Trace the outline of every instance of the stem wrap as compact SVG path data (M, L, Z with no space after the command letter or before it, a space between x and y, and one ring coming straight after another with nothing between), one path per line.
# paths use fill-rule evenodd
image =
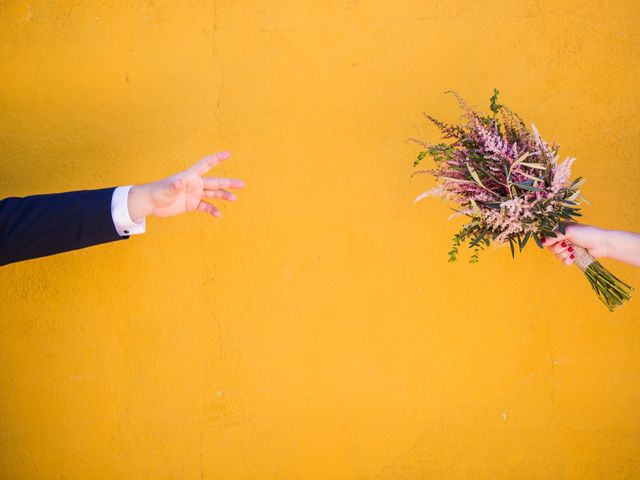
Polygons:
M570 244L574 250L575 259L574 261L576 266L585 272L589 265L590 265L597 260L584 248L571 243Z
M569 242L573 249L574 262L584 273L591 286L597 295L610 311L613 311L620 307L632 297L634 289L614 275L603 266L585 249Z

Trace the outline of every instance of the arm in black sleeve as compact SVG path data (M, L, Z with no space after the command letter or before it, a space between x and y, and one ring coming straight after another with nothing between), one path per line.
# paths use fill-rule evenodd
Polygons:
M12 197L0 201L0 266L15 262L59 253L126 238L119 235L114 226L111 211L111 204L114 188L32 196L21 198Z

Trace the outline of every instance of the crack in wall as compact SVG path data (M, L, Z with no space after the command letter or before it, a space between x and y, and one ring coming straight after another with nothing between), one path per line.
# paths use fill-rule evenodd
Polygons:
M550 364L551 376L551 390L550 394L551 412L551 418L552 424L555 424L555 408L556 386L556 376L555 361L553 353L551 337L551 328L550 321L547 317L546 328L547 326L547 336L548 360Z

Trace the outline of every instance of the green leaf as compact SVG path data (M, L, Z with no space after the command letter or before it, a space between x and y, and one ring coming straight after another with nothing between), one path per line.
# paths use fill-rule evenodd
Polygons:
M499 90L495 88L494 87L493 94L490 98L490 108L493 113L494 113L494 117L500 109L501 105L497 103L498 98L499 94Z
M472 197L470 200L470 201L474 213L480 216L482 215L481 211L478 206L476 202Z
M543 164L537 163L529 163L521 162L520 165L535 169L542 170L546 170L546 168Z
M486 189L486 188L481 181L477 173L470 164L467 163L466 165L469 172L471 176L477 184Z
M486 234L488 230L488 229L486 226L480 233L473 241L469 246L469 248L471 248L475 246L483 239Z
M535 241L539 248L543 249L544 248L542 243L541 240L537 234L538 233L532 232L532 235Z
M580 196L580 191L578 190L576 190L568 197L564 200L571 201L573 201Z
M509 166L505 163L503 163L503 168L505 173L506 179L509 184L510 181L510 171Z
M426 151L420 151L416 159L413 164L414 167L418 165L426 156L428 152Z
M578 197L581 201L587 205L591 206L591 204L587 198L586 198L581 194L579 194Z
M510 238L509 237L509 242L512 258L515 258L515 254L514 243L512 239Z
M527 152L520 156L516 161L511 164L509 170L509 174L510 174L514 167L522 163L529 157L535 155L535 152Z
M579 189L586 181L586 179L581 178L583 177L578 177L572 182L568 188L568 190Z
M531 185L525 184L527 183L522 183L514 182L513 185L519 188L531 191L538 192L542 190L538 188Z
M522 175L532 180L537 181L541 181L544 179L542 178L536 177L527 173L523 172L520 172L517 174Z

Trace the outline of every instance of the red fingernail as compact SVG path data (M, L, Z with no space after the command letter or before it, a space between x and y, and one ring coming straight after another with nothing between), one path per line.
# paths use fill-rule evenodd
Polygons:
M562 247L566 247L567 246L566 242L562 242L561 245Z
M568 250L569 252L573 252L575 250L571 247L569 247Z
M571 259L575 259L575 255L573 254L571 254L570 257Z

